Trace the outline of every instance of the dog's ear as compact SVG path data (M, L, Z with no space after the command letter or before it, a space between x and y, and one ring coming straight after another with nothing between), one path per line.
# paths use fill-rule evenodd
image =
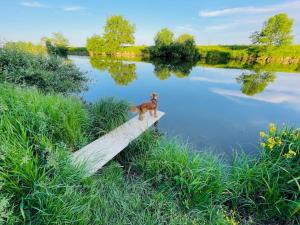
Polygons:
M158 94L155 92L154 91L151 95L151 99L152 98L158 99Z

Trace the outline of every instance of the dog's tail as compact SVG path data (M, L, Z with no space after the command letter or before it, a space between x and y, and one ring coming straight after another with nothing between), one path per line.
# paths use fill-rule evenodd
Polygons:
M135 107L130 107L129 110L131 112L135 112L139 113L140 111L140 109L138 107L134 106Z

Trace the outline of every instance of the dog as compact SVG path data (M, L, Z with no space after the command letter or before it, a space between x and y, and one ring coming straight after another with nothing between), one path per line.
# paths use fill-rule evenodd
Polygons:
M135 112L139 113L139 120L141 120L141 122L144 118L144 114L148 111L149 111L150 115L156 117L157 117L158 100L158 96L157 93L152 93L150 97L150 102L146 102L134 107L131 107L130 110L131 112Z

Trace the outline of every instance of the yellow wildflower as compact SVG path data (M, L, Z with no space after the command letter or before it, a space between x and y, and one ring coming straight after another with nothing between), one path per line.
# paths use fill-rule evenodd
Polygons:
M273 149L276 143L273 137L269 137L267 140L268 146L271 150Z
M266 147L266 144L262 142L262 143L259 144L264 148Z
M270 123L269 126L270 133L273 134L277 131L277 128L275 124L274 123Z
M263 138L266 136L266 133L262 131L260 133L260 137Z
M296 152L292 151L294 150L289 150L288 153L285 154L284 157L287 158L287 159L297 155Z

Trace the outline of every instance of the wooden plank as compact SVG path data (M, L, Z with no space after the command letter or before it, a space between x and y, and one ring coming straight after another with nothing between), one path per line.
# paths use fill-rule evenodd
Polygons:
M138 120L138 115L128 121L110 132L77 151L72 154L72 159L74 163L80 164L84 164L87 168L88 175L92 175L98 170L100 169L126 147L127 147L129 143L135 139L162 117L166 113L157 111L157 116L156 118L149 115L149 113L146 113L143 121Z

